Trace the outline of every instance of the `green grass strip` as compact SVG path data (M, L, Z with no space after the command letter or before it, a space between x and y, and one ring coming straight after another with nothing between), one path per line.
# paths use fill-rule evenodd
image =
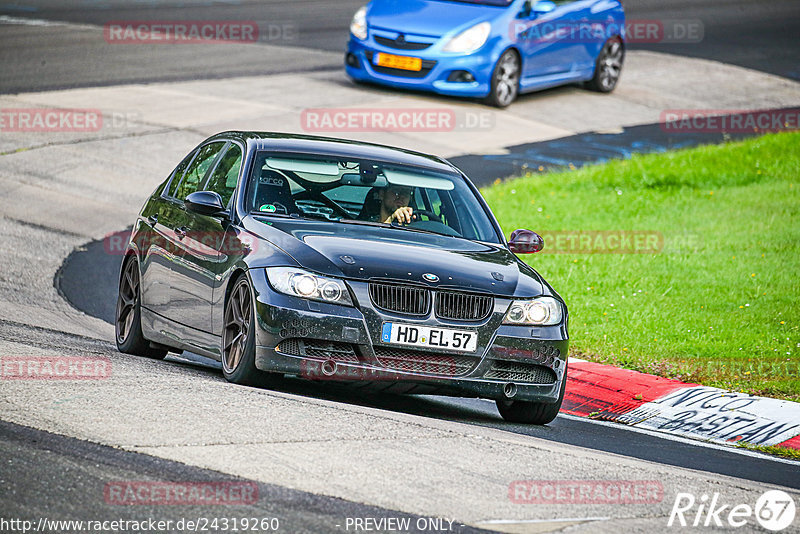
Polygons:
M771 397L800 400L800 200L800 133L781 133L723 145L705 146L663 154L642 155L567 172L535 174L496 184L482 190L507 235L516 228L528 228L545 235L545 252L522 257L551 283L569 305L572 354L591 360L680 380ZM624 253L601 253L615 245L612 235L630 237Z

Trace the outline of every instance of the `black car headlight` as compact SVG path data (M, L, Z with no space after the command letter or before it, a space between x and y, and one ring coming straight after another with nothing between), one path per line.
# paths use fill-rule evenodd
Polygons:
M277 291L284 294L312 300L316 300L330 303L353 306L350 294L344 282L340 280L315 274L301 269L288 267L266 268L267 277L272 287Z
M513 301L507 312L503 322L505 324L520 325L526 325L549 326L560 324L563 318L563 308L561 303L553 297L540 297L532 300L517 300Z

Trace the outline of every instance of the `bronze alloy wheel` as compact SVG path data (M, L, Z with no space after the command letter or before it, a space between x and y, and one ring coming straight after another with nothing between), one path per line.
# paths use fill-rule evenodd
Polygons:
M223 346L222 365L226 375L233 374L240 365L249 347L247 346L252 324L252 305L249 284L244 276L237 282L230 295L226 309L224 319Z
M117 303L116 322L116 329L117 343L124 344L130 336L134 325L134 321L139 300L139 274L137 262L131 259L127 264L120 281L119 295Z
M127 258L121 273L115 319L116 344L120 352L159 359L163 359L167 353L164 347L152 345L143 335L141 325L140 279L139 264L134 256Z
M277 386L283 375L279 373L265 372L257 369L255 365L256 339L255 307L250 284L246 275L241 275L232 288L226 302L224 317L224 325L222 335L222 363L223 375L228 381L242 385L265 387Z

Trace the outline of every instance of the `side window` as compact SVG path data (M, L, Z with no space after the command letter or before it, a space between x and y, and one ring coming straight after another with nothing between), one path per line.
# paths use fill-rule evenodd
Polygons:
M192 161L197 151L193 151L176 167L170 179L169 190L168 188L167 196L174 197L176 191L186 169Z
M222 197L223 205L227 206L237 186L238 178L242 163L242 152L239 146L232 143L230 147L224 155L211 176L204 189L216 192Z
M204 178L206 173L215 160L218 154L225 144L224 141L207 145L200 149L197 156L187 170L174 196L178 199L182 201L190 194L197 191Z
M427 199L430 204L430 210L435 214L440 217L444 215L442 211L442 200L439 195L438 191L434 189L426 189L425 191ZM427 208L423 207L420 209L429 209Z

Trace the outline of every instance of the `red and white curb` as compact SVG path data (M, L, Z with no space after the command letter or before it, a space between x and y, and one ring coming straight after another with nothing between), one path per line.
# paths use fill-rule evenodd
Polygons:
M747 443L766 446L773 445L800 450L800 403L756 396L673 380L606 365L570 358L567 386L561 412L568 414L615 422L654 431L723 444Z

